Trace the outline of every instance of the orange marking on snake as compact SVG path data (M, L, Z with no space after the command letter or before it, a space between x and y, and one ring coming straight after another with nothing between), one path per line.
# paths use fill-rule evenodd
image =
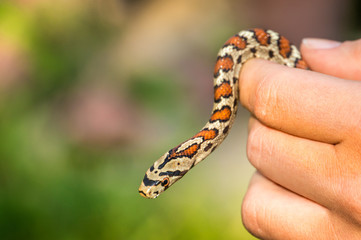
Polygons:
M218 135L218 131L214 129L209 129L211 130L206 129L208 130L203 130L196 134L193 138L201 137L205 140L209 140L213 139Z
M291 52L291 48L289 40L288 41L285 37L281 36L279 40L279 51L282 56L282 57L287 58L288 58Z
M264 46L268 46L270 43L270 35L262 29L255 28L254 30L255 34L255 36L257 40L260 44Z
M212 115L210 119L210 122L213 122L218 120L221 121L225 121L229 120L229 119L231 115L231 111L229 107L226 107L220 110L216 110Z
M192 145L184 150L178 153L181 155L192 156L198 151L200 145L198 144L194 144L196 145Z
M232 69L234 64L231 56L225 56L223 57L219 57L217 60L214 71L214 75L216 75L221 69L225 71L226 72Z
M308 69L308 66L304 60L299 59L299 61L298 59L295 65L296 68L304 69Z
M241 50L243 50L247 45L246 41L242 38L239 36L237 35L232 37L226 41L225 45L232 45Z
M197 152L200 147L200 145L198 144L194 144L183 150L178 152L174 151L169 156L169 158L188 157L190 157L192 156Z
M214 101L218 102L221 98L222 97L227 97L232 96L232 88L229 82L224 82L220 85L215 87L214 92Z

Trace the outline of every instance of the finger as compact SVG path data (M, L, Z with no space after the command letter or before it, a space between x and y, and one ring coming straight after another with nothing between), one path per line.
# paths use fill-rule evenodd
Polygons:
M301 45L301 52L304 59L312 70L330 75L341 78L355 80L361 80L361 40L344 42L342 43L329 40L319 39L304 39Z
M337 174L331 171L333 169L337 167L337 159L335 155L335 147L329 144L317 142L293 136L267 127L263 125L255 119L251 118L249 124L249 132L247 144L247 156L252 165L263 175L280 185L296 193L321 204L326 207L332 207L335 202L340 202L339 195L340 191L334 191L337 189L335 181L340 179Z
M275 184L256 172L252 179L248 190L242 204L242 220L246 228L255 236L262 239L280 239L285 240L290 239L294 240L301 239L335 239L336 234L329 211L323 207L309 200L291 192Z
M361 93L361 84L357 81L350 81L341 79L310 71L290 68L259 59L254 59L247 62L240 73L240 101L253 115L263 123L268 126L290 134L319 141L336 144L358 128L361 117Z

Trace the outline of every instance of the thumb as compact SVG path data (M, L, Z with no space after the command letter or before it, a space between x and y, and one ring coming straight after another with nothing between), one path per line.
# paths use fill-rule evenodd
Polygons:
M330 40L310 38L305 38L307 39L303 39L301 46L301 52L304 59L312 70L337 77L346 79L355 80L361 80L361 40L341 42L334 41Z

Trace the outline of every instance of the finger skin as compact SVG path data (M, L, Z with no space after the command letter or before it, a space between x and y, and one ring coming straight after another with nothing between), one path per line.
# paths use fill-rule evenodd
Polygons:
M343 216L357 224L361 223L361 209L360 205L361 197L361 191L358 190L361 183L361 163L359 160L361 151L356 151L348 144L359 146L361 143L357 144L348 140L336 146L297 137L272 129L264 125L252 117L249 123L249 132L247 144L247 155L249 160L254 167L267 178L289 190L309 199L327 208L337 212L342 212Z
M293 136L267 127L260 123L257 119L251 118L249 122L249 132L247 144L247 156L252 165L263 175L291 191L317 202L327 207L331 207L339 198L338 194L334 191L335 187L330 185L335 177L339 177L335 174L330 174L329 167L337 164L338 159L336 155L334 145L314 141Z
M249 188L242 204L242 220L247 230L255 236L261 239L285 240L290 239L294 240L301 239L311 239L315 240L332 239L361 239L361 233L358 227L354 225L350 225L347 221L339 217L338 215L316 203L287 190L269 180L256 171L251 181Z
M337 144L346 138L350 133L354 134L355 129L359 128L361 120L361 85L359 81L355 81L345 80L310 71L290 68L259 59L252 59L246 63L240 74L240 101L257 119L267 126L293 135L327 143Z
M318 72L323 73L340 78L355 80L361 80L361 40L343 42L341 45L331 48L315 48L312 44L308 44L307 38L302 43L300 48L302 56L312 70ZM327 59L332 59L332 61L327 61Z

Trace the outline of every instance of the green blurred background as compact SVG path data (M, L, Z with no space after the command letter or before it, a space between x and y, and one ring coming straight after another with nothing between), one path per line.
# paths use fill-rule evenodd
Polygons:
M155 200L144 199L138 195L137 189L148 167L162 154L199 130L207 120L212 106L212 69L218 49L226 39L240 30L252 27L265 27L280 31L298 45L302 37L326 37L340 40L360 37L360 1L326 0L287 1L247 0L241 1L191 0L157 1L135 0L0 0L0 239L129 239L254 239L243 227L240 215L240 206L250 178L254 170L247 161L245 151L248 112L241 109L231 134L217 151L172 188Z

